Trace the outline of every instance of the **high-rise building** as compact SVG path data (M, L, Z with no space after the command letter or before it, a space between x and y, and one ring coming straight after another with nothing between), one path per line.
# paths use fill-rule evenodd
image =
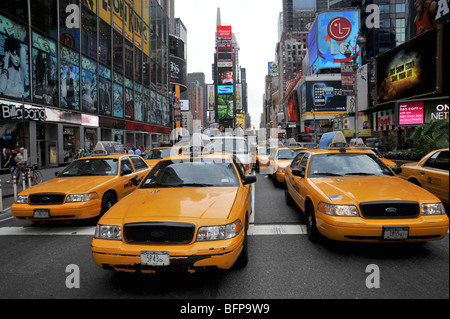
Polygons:
M20 65L18 69L6 68L1 62L0 87L0 136L0 148L8 150L19 147L27 147L28 163L41 166L62 165L69 163L80 149L92 149L99 140L119 141L127 146L142 145L149 147L155 142L162 142L170 137L170 101L168 80L169 42L169 21L170 1L143 0L127 1L107 1L35 0L3 0L0 9L0 59L3 63L7 52L20 52ZM12 82L13 72L19 72L21 81Z

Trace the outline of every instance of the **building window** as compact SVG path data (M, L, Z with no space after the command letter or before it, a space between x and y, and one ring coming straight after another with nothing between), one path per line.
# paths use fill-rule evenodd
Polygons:
M396 19L396 24L395 28L396 34L396 46L405 42L405 36L406 32L405 19L403 18L399 18L401 19Z
M399 13L404 13L405 11L405 4L403 3L400 4L399 2L397 5L396 3L396 12Z

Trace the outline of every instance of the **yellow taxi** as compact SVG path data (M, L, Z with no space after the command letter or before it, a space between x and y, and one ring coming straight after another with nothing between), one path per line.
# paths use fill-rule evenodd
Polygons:
M152 149L148 152L144 158L150 168L153 168L161 159L172 156L175 156L182 153L182 148L180 147L158 147Z
M268 147L258 146L256 150L256 160L255 169L257 173L263 173L266 171L269 164L269 159L270 153L273 148L272 147Z
M81 158L72 162L53 179L31 187L19 193L15 202L11 207L12 216L20 220L29 220L34 222L64 220L86 219L102 215L117 202L134 191L141 180L150 170L145 161L139 155L117 154L101 154Z
M272 180L275 186L283 184L284 182L285 169L292 161L301 150L305 150L307 148L299 147L281 147L273 150L269 158L269 166L268 170L269 176Z
M393 161L386 158L375 148L366 146L362 147L358 146L359 147L351 147L349 148L356 149L366 150L370 152L371 152L376 156L388 166L392 169L394 170L398 168L398 165Z
M444 239L448 231L449 221L442 203L438 198L429 192L398 177L376 156L365 151L343 147L336 148L332 147L301 151L287 168L285 176L285 200L288 205L296 204L307 217L307 236L314 241L324 236L332 240L366 242L414 242Z
M117 271L151 273L167 270L180 270L192 273L200 270L219 269L229 269L233 266L243 267L248 263L247 246L247 231L252 210L251 201L251 184L257 180L255 175L245 175L245 168L236 156L222 153L197 155L191 153L161 160L142 181L138 189L129 196L115 205L99 220L91 246L93 258L99 267Z
M444 203L449 204L449 148L445 149L440 149L432 151L424 157L419 162L413 163L409 163L401 165L402 171L399 176L415 184L424 188L435 195Z

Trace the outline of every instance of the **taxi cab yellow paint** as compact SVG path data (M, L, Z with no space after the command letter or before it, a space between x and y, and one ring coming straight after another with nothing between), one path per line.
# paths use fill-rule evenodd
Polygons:
M180 152L181 154L181 147L174 147L170 146L168 147L159 147L151 149L146 155L144 159L146 161L150 168L152 168L161 160L166 157L171 156L175 156L179 155ZM161 151L161 154L164 154L168 156L155 156L155 151ZM157 157L159 158L154 158Z
M399 176L411 182L424 188L435 195L444 203L449 204L449 148L445 149L441 149L430 152L418 162L414 163L409 163L401 165L402 171Z
M273 148L267 147L257 147L256 158L256 170L258 173L261 172L261 167L263 173L267 168L269 165L269 160L270 152L271 152Z
M181 270L192 272L214 268L229 269L235 264L242 254L246 255L247 231L250 216L252 212L251 199L251 184L256 178L252 176L254 180L244 185L243 182L246 178L243 167L235 164L234 169L239 178L238 187L168 187L143 188L148 181L154 170L144 179L140 187L132 194L111 208L100 220L97 227L99 231L109 225L121 230L115 239L105 239L101 236L96 234L91 245L93 258L99 267L116 271L154 273L159 270ZM165 241L157 242L130 242L129 230L136 226L151 227L155 225L162 225L166 227L191 225L194 230L192 239L185 242L175 243ZM238 233L234 238L217 240L199 241L197 237L201 227L221 225L226 225L235 222L234 227ZM166 254L168 265L147 265L142 262L142 255L151 253ZM208 159L229 160L229 155L216 153L212 155L204 155L193 160ZM166 159L161 161L162 166L174 160L187 161L192 160L186 156L181 156L176 159ZM164 231L154 230L153 236L163 236Z
M289 149L294 150L307 150L303 147L281 147L274 150L270 157L269 166L269 174L271 174L272 181L276 184L280 184L284 183L285 170L287 166L291 164L292 159L280 159L279 156L280 151Z
M285 198L287 205L296 204L307 217L308 238L315 240L322 235L333 240L344 241L375 242L410 242L442 239L446 236L449 224L448 218L439 199L427 191L402 179L391 172L387 172L381 176L369 176L369 174L328 175L313 177L311 170L311 159L321 154L338 154L343 150L320 149L301 151L286 170L285 179ZM402 207L417 207L417 214L413 216L394 215ZM433 205L441 208L440 213L435 215L425 215L424 208ZM351 216L342 216L343 213L331 214L339 209ZM364 151L352 150L345 151L352 154ZM396 239L395 233L406 232ZM382 235L389 232L392 237L387 238ZM347 213L341 208L349 208ZM329 172L334 170L329 168Z
M137 186L137 177L142 179L150 170L145 162L138 155L116 154L108 155L84 157L73 162L61 172L55 178L27 189L19 193L16 201L11 207L12 215L17 219L22 220L39 221L62 220L85 219L95 217L105 213L107 209L135 190ZM115 172L110 172L106 175L97 171L92 171L90 176L66 175L65 172L70 172L72 165L102 160L117 160L117 167ZM68 201L69 196L84 198L80 201Z

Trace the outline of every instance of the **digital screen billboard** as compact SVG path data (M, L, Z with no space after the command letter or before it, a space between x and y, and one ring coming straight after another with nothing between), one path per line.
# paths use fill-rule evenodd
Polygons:
M231 39L232 37L232 26L217 26L217 36L218 38L222 38Z
M309 112L332 111L347 111L347 97L342 94L342 85L340 81L332 80L324 81L306 81L301 88L301 97L302 113Z
M308 36L311 71L314 75L319 69L327 67L340 67L341 62L345 62L352 61L352 57L347 58L344 54L348 44L350 45L350 50L358 55L357 62L359 64L359 48L356 43L359 29L359 11L343 11L323 12L318 15L315 23ZM317 41L317 51L314 47L314 41Z
M218 71L218 85L232 85L233 83L233 72L231 67L229 68L219 68Z
M376 57L376 90L377 94L376 98L377 104L381 104L401 99L413 97L436 92L438 85L436 78L437 62L439 59L437 48L437 37L436 30L431 30L419 36Z
M233 85L218 85L218 94L232 94L233 92Z
M231 43L218 43L217 46L217 62L218 66L232 66L233 56L233 47Z
M414 126L429 123L434 120L448 119L449 109L449 97L444 98L430 99L407 101L399 101L397 110L398 118L397 122L399 126Z

